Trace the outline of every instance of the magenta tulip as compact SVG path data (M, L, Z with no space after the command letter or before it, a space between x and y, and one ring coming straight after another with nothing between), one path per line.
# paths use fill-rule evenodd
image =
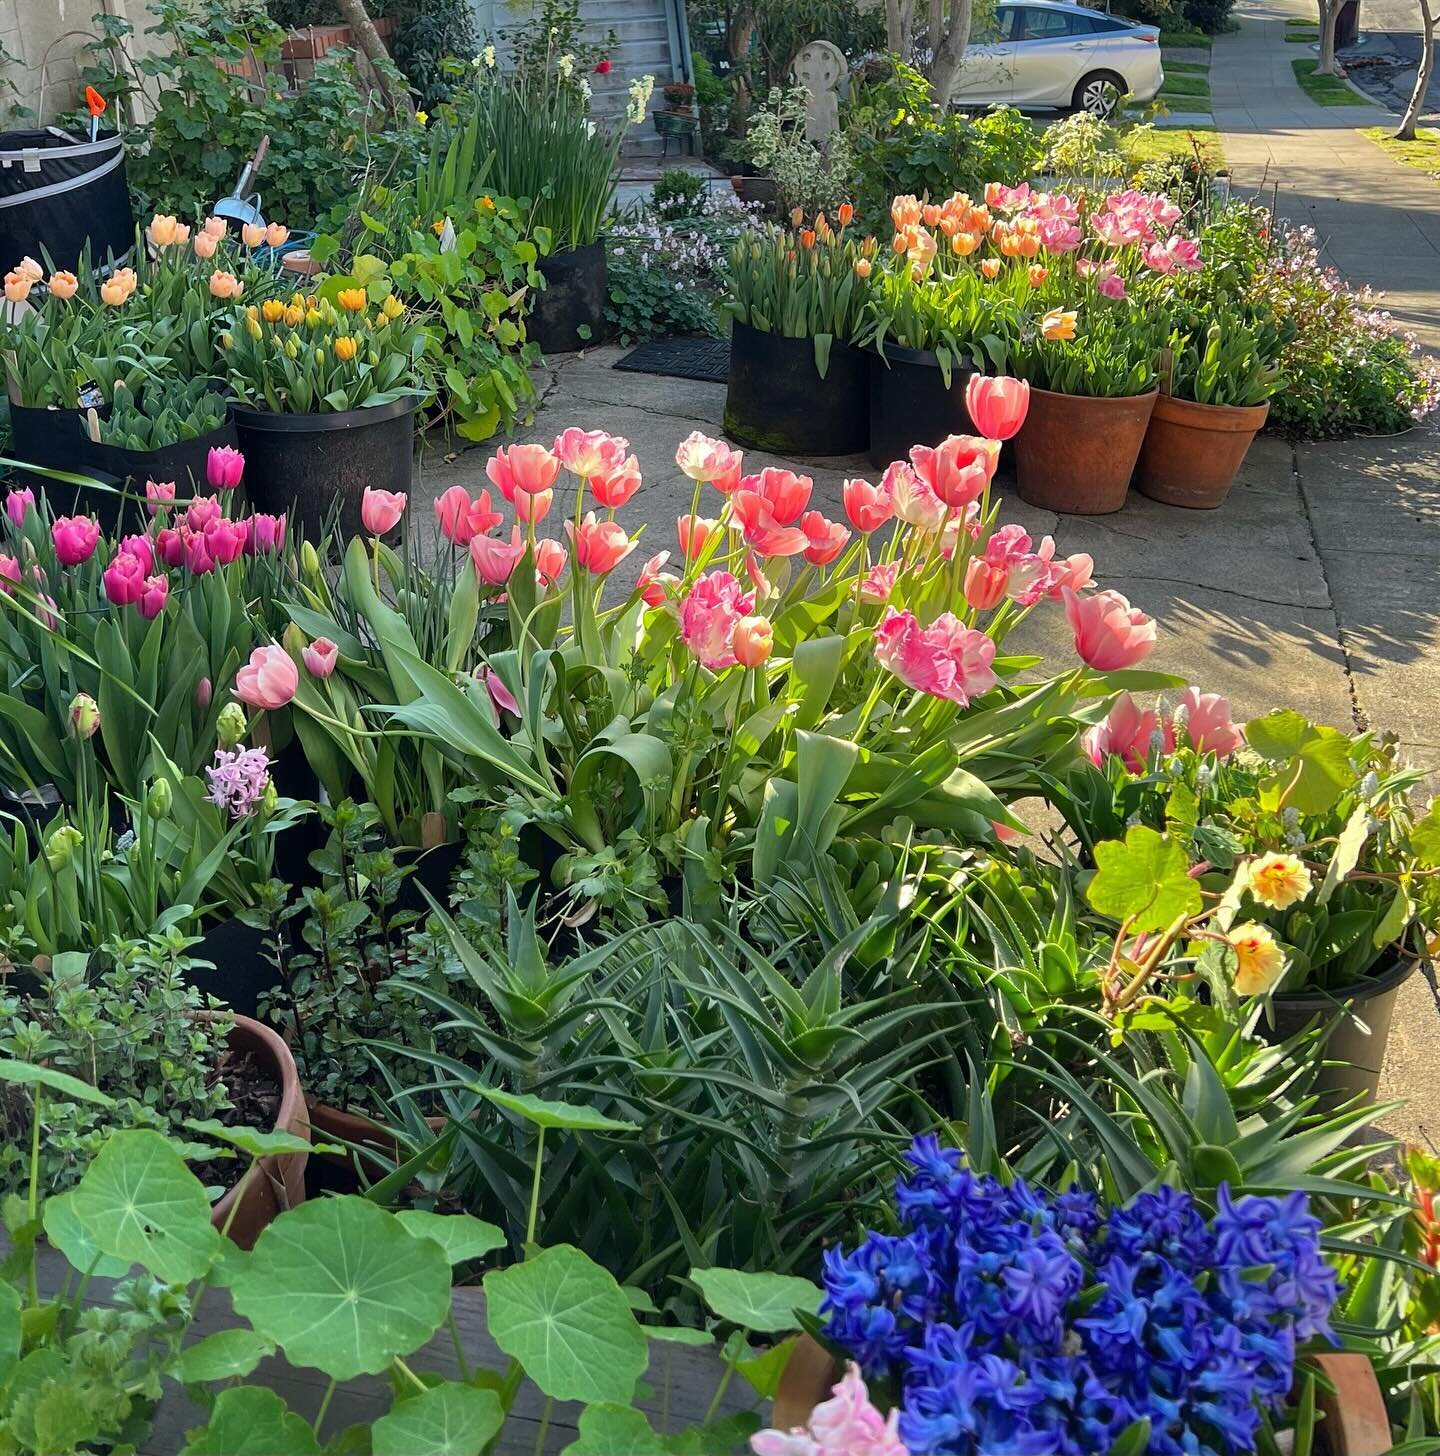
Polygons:
M243 453L234 447L224 446L210 448L207 458L207 482L212 489L231 490L239 485L243 476L245 462Z
M52 527L52 540L57 558L61 565L72 566L83 564L93 555L99 540L99 527L97 522L87 516L57 517Z

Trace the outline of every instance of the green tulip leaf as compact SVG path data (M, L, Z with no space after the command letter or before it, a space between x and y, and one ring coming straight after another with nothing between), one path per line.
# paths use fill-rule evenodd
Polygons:
M1123 841L1107 841L1096 845L1094 853L1098 868L1087 889L1087 898L1096 912L1118 921L1129 921L1130 934L1162 930L1181 917L1195 915L1204 907L1199 884L1188 875L1188 859L1180 843L1144 825L1131 827Z
M49 1068L7 1058L0 1058L0 1081L24 1085L40 1085L69 1099L87 1102L107 1108L114 1106L114 1099L80 1079Z
M79 1220L74 1209L74 1189L45 1200L42 1213L43 1225L48 1241L63 1254L73 1270L103 1278L124 1278L132 1267L129 1261L103 1255Z
M254 1371L260 1361L274 1352L274 1344L249 1328L223 1329L183 1349L175 1362L174 1375L183 1383L204 1383L243 1377Z
M601 1403L588 1405L581 1413L578 1424L579 1437L562 1451L561 1456L666 1456L667 1446L653 1431L645 1414L625 1404Z
M503 1424L504 1414L497 1393L448 1381L404 1400L372 1426L372 1456L477 1456Z
M263 1386L239 1386L222 1391L216 1401L206 1426L188 1433L189 1440L179 1456L277 1456L320 1456L321 1447L310 1424L289 1409L279 1395Z
M207 1273L219 1250L220 1236L210 1222L211 1206L203 1186L164 1136L147 1128L115 1131L100 1150L73 1191L73 1214L101 1253L142 1266L155 1277L167 1283L185 1283Z
M726 1268L694 1269L690 1277L699 1288L708 1307L718 1317L757 1333L787 1332L798 1328L797 1310L809 1314L817 1313L821 1298L821 1290L807 1279L771 1273L750 1273Z
M450 1266L440 1245L428 1238L415 1238L390 1215L362 1197L351 1195L304 1203L264 1229L247 1263L230 1283L233 1306L261 1334L278 1344L292 1363L311 1366L340 1381L383 1371L395 1357L407 1355L422 1346L445 1319L450 1305Z
M246 1127L231 1127L212 1119L185 1119L183 1125L189 1130L224 1142L253 1158L290 1154L307 1154L312 1151L312 1144L307 1140L287 1130L262 1131Z
M639 1130L635 1124L610 1118L588 1107L557 1100L543 1099L527 1094L514 1094L472 1082L469 1087L491 1102L540 1128L601 1132L634 1132Z
M482 1256L506 1244L506 1236L497 1226L463 1213L445 1215L419 1210L403 1210L394 1215L399 1224L415 1237L427 1238L439 1244L451 1265L456 1265Z
M484 1285L490 1334L504 1353L515 1359L544 1394L559 1400L629 1403L649 1360L646 1339L614 1277L573 1246L561 1244L546 1249L533 1259L486 1275Z

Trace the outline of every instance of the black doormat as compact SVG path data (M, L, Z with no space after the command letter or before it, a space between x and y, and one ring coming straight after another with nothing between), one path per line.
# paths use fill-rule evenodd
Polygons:
M706 382L724 383L728 380L730 349L729 341L724 339L675 337L653 340L641 345L612 365L614 369L689 379Z

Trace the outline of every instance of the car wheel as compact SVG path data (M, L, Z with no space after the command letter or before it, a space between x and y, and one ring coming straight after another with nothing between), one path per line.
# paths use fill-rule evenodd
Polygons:
M1089 73L1079 83L1074 91L1073 103L1076 110L1083 110L1102 119L1108 119L1118 110L1124 91L1123 79L1111 71Z

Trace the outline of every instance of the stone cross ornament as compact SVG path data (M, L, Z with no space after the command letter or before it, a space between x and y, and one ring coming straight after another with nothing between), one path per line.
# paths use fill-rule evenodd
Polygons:
M821 39L810 42L799 51L792 65L792 78L807 91L805 133L807 140L824 149L839 125L839 87L848 74L848 66L843 52L832 42Z

